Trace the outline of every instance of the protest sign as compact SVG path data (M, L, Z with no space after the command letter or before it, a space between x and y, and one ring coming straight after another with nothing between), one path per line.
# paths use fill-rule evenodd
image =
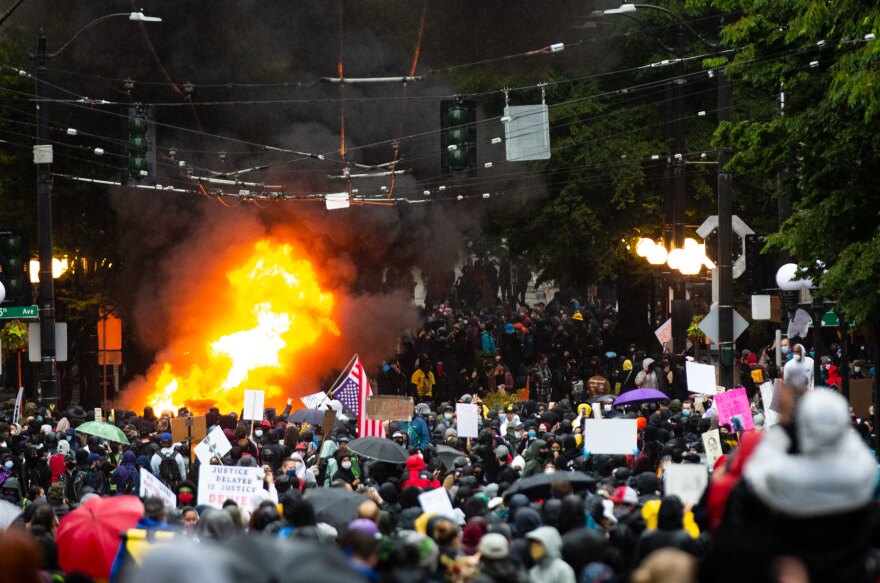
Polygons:
M672 318L670 318L660 326L654 333L660 343L665 346L668 343L672 341Z
M458 437L466 437L474 438L478 437L478 429L479 409L477 404L456 403L457 433Z
M199 473L198 504L221 508L225 500L233 500L242 508L249 511L256 507L258 501L257 496L263 488L264 470L258 467L224 466L201 465Z
M203 439L207 435L206 420L205 415L190 417L186 416L173 418L171 420L171 432L173 441L180 443L196 443Z
M717 461L723 454L721 444L720 433L718 429L713 429L702 434L702 439L707 460L707 463L710 468L714 468Z
M764 427L768 428L779 423L779 416L778 412L771 409L770 405L773 401L775 394L775 387L773 383L769 381L760 385L759 388L763 405L763 413L765 421Z
M734 427L735 419L739 419L741 426L741 430L750 430L754 428L754 424L751 413L750 404L745 389L740 387L719 394L715 396L715 406L718 413L718 421L719 425L729 424L734 431L740 430Z
M689 392L696 393L713 395L717 393L716 388L717 384L715 366L686 361L686 370L687 388Z
M599 419L599 420L603 419L602 412L602 408L601 403L596 403L592 410L593 415L594 419Z
M424 513L430 513L434 512L440 515L452 515L454 510L449 497L445 488L436 488L418 495L418 499L421 507Z
M216 457L219 459L226 455L233 447L219 426L215 426L212 430L194 449L195 454L199 460L204 465L209 465L212 457Z
M103 417L102 410L99 406L94 409L95 422L101 422L103 421Z
M633 454L637 448L637 425L635 419L585 419L584 423L583 438L585 453L594 454Z
M328 403L330 400L326 393L322 392L318 392L313 394L302 397L300 399L307 409L317 409L326 403Z
M699 502L708 483L708 475L706 466L699 464L685 463L681 464L670 464L665 467L664 476L664 487L665 496L678 496L684 504L694 505Z
M176 508L176 495L161 480L144 468L140 468L140 484L138 494L139 497L143 498L148 496L161 498L168 509Z
M411 421L414 409L414 402L412 397L389 396L373 395L367 401L367 416L372 419L391 421Z
M263 419L264 409L264 391L260 390L244 390L244 406L243 419L249 420L260 421Z

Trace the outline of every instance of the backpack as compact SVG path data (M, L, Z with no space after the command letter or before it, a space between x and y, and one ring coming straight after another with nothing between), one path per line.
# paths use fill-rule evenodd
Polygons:
M173 450L169 453L158 452L161 458L159 466L159 479L168 486L173 489L181 479L179 467L176 460L177 453Z

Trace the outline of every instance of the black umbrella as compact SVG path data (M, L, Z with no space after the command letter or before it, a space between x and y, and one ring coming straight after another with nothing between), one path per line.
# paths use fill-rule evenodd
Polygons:
M288 421L290 422L307 423L311 425L320 426L324 420L325 410L307 409L301 409L299 410L295 411L289 416Z
M447 469L452 469L454 465L454 460L460 457L465 457L465 454L458 450L450 446L439 444L435 446L435 454Z
M230 580L254 583L312 583L316 581L331 581L335 583L366 583L366 579L352 568L335 545L324 545L303 541L296 541L293 545L290 541L261 534L235 537L223 543L220 548L232 560L228 560Z
M313 488L307 490L304 499L310 502L314 507L316 518L319 522L324 522L333 526L339 530L345 527L356 517L358 506L369 499L365 496L340 487L333 488Z
M373 436L367 436L353 440L348 443L348 449L364 457L394 464L405 464L409 455L406 450L395 442L386 438Z
M517 480L505 493L506 498L517 493L522 493L532 499L548 498L552 487L555 482L567 481L571 483L575 491L583 491L595 486L596 480L584 472L567 472L541 473Z

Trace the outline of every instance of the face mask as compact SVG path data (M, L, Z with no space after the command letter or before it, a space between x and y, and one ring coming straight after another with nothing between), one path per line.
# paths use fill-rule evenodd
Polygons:
M603 406L603 410L606 412L608 412L612 410L612 405L608 404L604 405Z
M689 417L691 414L691 410L684 410L683 409L682 414L684 417Z
M803 355L801 354L795 354L794 357L796 361L801 361L803 357Z
M296 476L296 474L295 470L287 470L286 473L287 476L291 478Z
M255 432L255 436L258 438L262 437L263 435L263 431L261 430L256 430Z
M351 468L352 465L351 462L342 462L341 467L342 465L342 468L347 470Z
M535 438L537 433L529 431L528 436L530 438Z
M191 493L181 493L178 497L181 503L188 506L193 499L193 494Z
M447 420L451 420L453 415L450 413L444 413L444 418Z
M65 435L65 439L69 442L71 441L72 437L73 436L67 435Z
M10 469L12 469L14 466L14 462L10 460L11 461L6 461L4 464L5 468Z
M853 370L856 373L860 373L861 371L861 367L854 367Z
M784 346L781 346L781 353L787 355L790 351L790 347L786 345L782 345Z
M556 472L557 471L553 468L546 468L544 471L545 474L551 474Z

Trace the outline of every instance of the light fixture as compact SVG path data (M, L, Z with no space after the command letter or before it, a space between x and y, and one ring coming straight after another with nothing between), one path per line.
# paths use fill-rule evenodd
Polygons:
M636 249L636 254L640 257L647 257L652 248L655 246L655 242L653 240L646 238L639 238L637 242Z
M667 258L667 250L663 246L658 244L653 247L647 255L647 259L650 264L657 266L662 265L666 262Z
M53 257L52 260L52 271L53 279L57 279L69 269L69 262L67 257L62 257L61 259ZM30 280L32 284L39 284L39 260L30 260L29 265Z
M776 282L779 288L784 291L798 291L802 289L808 289L816 287L810 278L795 279L798 267L795 263L788 263L781 266L776 273Z
M162 22L162 18L158 17L153 17L144 15L143 12L131 12L129 16L129 21L148 22Z
M608 9L601 11L606 15L626 14L636 12L637 8L635 4L629 3L624 3L620 7L612 9Z

